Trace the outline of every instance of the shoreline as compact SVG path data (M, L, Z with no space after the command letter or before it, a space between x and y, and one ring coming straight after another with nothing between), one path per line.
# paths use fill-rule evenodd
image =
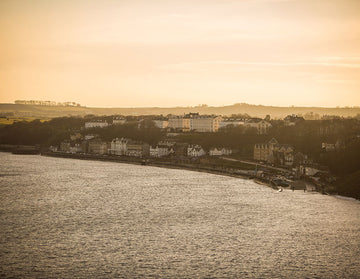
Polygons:
M96 155L94 154L77 154L54 152L43 152L39 155L43 156L64 158L86 160L94 161L113 162L137 165L151 166L163 168L184 170L200 172L231 177L248 180L252 180L254 183L274 189L274 190L285 189L291 190L291 187L280 186L273 184L270 180L260 177L255 176L250 174L246 174L247 170L240 170L225 168L216 168L204 165L202 166L199 164L180 163L161 161L154 159L123 156ZM309 193L318 193L324 195L328 195L337 198L345 197L342 199L353 199L358 201L356 198L348 196L343 196L336 193L332 193L322 192L318 190L305 190ZM295 187L294 191L303 191L303 188L299 189ZM297 180L299 181L306 182L303 180ZM243 173L239 173L239 171L243 171Z
M139 165L158 167L163 168L184 170L200 172L231 177L240 179L251 180L256 184L272 188L272 189L277 190L281 188L288 189L292 189L289 187L284 187L275 185L270 181L261 177L257 177L253 175L247 174L245 170L232 169L220 167L216 168L204 165L196 164L160 161L158 159L154 159L123 156L95 155L97 154L76 154L56 152L50 152L46 151L36 155L59 158L76 159L82 160L97 161L121 163ZM337 193L323 193L317 190L307 191L331 196L337 198L348 200L360 201L354 197L340 195ZM1 150L0 152L8 152L10 151ZM294 189L298 191L303 189ZM242 171L244 173L238 173Z
M251 180L260 185L266 186L276 190L280 188L272 184L271 182L260 177L254 177L254 175L243 173L238 172L243 170L238 170L226 168L216 168L204 165L202 166L199 164L179 163L162 161L158 161L155 159L146 159L134 157L120 156L115 156L88 154L75 154L55 152L42 152L40 155L42 156L64 158L86 160L96 161L113 162L157 167L172 169L176 169L192 171L201 172L212 174L220 175L248 180Z
M202 166L198 164L180 163L169 162L163 161L159 161L152 159L146 159L134 157L116 156L109 156L90 154L75 154L55 152L42 152L40 155L42 156L64 158L84 160L98 161L111 162L131 164L138 165L151 166L164 168L175 169L180 169L215 174L228 176L245 179L252 179L251 175L236 173L233 170L221 168L214 168L206 166Z

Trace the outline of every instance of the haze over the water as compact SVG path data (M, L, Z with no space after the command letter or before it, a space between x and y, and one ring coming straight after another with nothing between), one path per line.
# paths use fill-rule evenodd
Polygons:
M1 0L0 8L0 102L12 102L16 99L30 99L64 101L69 100L93 107L162 107L195 105L204 103L217 106L242 102L257 104L283 106L326 106L331 107L360 105L360 0L227 0L172 1L160 0L149 1L143 0L102 1L88 0L39 0L35 1L19 0Z

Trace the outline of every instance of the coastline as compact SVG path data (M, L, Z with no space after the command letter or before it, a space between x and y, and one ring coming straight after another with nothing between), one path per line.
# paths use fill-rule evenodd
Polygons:
M219 167L217 168L194 163L192 164L188 163L174 162L169 162L153 159L146 159L134 157L122 156L97 155L93 154L77 154L54 152L42 152L41 156L55 157L64 158L85 160L100 161L111 162L124 163L138 165L142 165L166 168L173 169L180 169L200 172L204 172L214 174L227 176L244 179L252 179L259 184L262 184L274 188L274 186L268 183L266 183L264 179L259 178L255 178L251 175L248 175L244 173L239 173L232 169Z
M198 163L185 163L180 160L171 161L171 162L158 159L154 159L123 156L119 156L88 154L76 154L45 151L47 152L42 152L38 155L52 157L74 159L95 161L112 162L139 165L151 166L172 169L177 169L200 172L225 176L249 180L251 180L260 185L272 188L272 189L277 190L283 187L275 185L271 180L255 176L244 170L235 169L202 165ZM318 190L306 191L323 194L347 200L351 200L360 201L353 196L340 195L337 193L332 193L322 192ZM9 150L0 150L0 152L9 152ZM297 190L304 190L302 189L294 188ZM305 180L297 180L301 182ZM291 189L290 187L284 187L286 188Z

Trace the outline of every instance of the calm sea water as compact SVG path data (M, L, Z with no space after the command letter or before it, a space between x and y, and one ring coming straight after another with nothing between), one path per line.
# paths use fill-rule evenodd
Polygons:
M360 202L312 193L285 191L281 193L247 180L196 172L115 163L86 161L36 156L25 156L0 153L0 277L11 278L226 278L360 278Z

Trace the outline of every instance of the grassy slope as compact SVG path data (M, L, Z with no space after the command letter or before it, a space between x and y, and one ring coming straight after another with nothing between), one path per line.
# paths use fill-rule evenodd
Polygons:
M101 108L79 107L54 107L24 105L6 104L0 104L0 113L13 112L15 117L26 117L49 118L65 116L83 116L88 114L103 115L112 115L116 114L129 115L155 115L180 114L192 112L198 112L201 114L207 114L228 115L240 113L246 113L252 116L264 117L268 114L270 114L272 118L282 118L289 114L304 114L312 112L321 116L326 115L353 116L360 114L360 108L330 108L308 107L284 107L262 106L243 104L237 104L229 106L217 107L194 107L152 108Z

